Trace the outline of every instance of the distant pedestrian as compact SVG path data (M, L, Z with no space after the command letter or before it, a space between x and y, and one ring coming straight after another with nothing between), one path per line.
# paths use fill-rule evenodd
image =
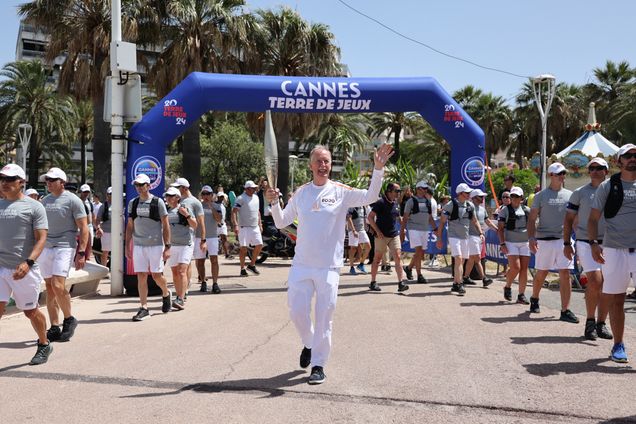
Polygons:
M366 230L366 224L368 213L367 206L349 208L347 215L347 219L349 255L350 274L355 275L359 273L366 274L364 264L370 249L370 240ZM359 254L359 259L357 267L355 264L355 259L357 254Z
M39 192L36 189L30 188L26 190L24 194L29 197L35 200L39 200L40 198Z
M232 213L232 221L235 233L239 239L240 247L240 252L239 256L241 269L240 275L244 277L248 276L246 268L255 274L260 274L255 265L263 244L261 233L263 229L259 211L259 198L255 195L257 186L253 181L249 180L244 184L244 193L237 197ZM249 265L245 266L248 246L252 245L253 249L251 261Z
M217 294L221 292L218 285L219 269L218 255L219 253L219 239L218 235L219 225L222 219L221 210L221 205L213 201L213 191L211 187L207 185L202 188L201 194L206 228L206 238L207 254L210 260L211 268L211 273L213 282L212 287L212 293ZM205 265L206 256L200 257L195 257L201 283L200 292L207 292L207 287Z
M417 274L417 283L423 283L427 282L422 273L422 261L428 248L428 243L433 233L437 230L433 215L433 206L426 194L429 187L426 182L421 181L416 184L416 191L415 195L410 197L406 203L404 208L400 233L400 240L404 240L407 227L408 227L409 241L410 247L416 250L411 264L404 266L404 270L409 281L413 279L412 272L413 266Z
M97 214L96 225L96 236L101 239L101 256L100 264L107 267L110 252L112 248L112 237L111 233L112 213L112 187L108 187L105 202L103 202Z
M82 201L84 205L87 217L87 223L88 227L89 239L85 253L86 260L90 260L92 252L92 246L94 241L95 233L96 212L90 196L92 194L92 190L88 184L83 184L80 188L79 196Z
M488 214L484 205L486 193L480 189L476 189L470 192L470 199L474 207L474 214L479 225L478 228L472 221L469 230L469 258L465 265L463 281L463 285L475 285L476 283L470 277L474 267L477 271L477 275L481 278L483 287L487 287L494 281L487 277L481 262L481 255L484 242L484 237L483 232L487 227L496 231L497 227L488 220Z

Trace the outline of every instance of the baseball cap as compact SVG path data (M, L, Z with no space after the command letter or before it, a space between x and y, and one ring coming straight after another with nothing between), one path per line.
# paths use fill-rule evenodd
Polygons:
M456 188L455 192L457 193L455 194L465 193L469 193L473 191L468 185L464 183L460 183Z
M510 191L510 194L513 195L523 196L524 194L522 188L520 187L514 186L516 187L512 187Z
M182 186L188 188L190 187L190 185L187 179L181 177L174 180L176 181L169 186L174 187L180 187Z
M8 177L12 177L16 176L20 178L21 179L25 180L26 178L24 170L18 165L16 164L7 164L0 170L0 174L1 174Z
M55 167L51 167L46 174L44 174L43 178L46 178L59 179L65 182L67 181L67 177L64 171L63 171L59 168Z
M150 184L150 178L145 174L141 173L137 175L134 181L134 183L141 184Z
M175 187L171 187L164 193L164 195L175 196L179 196L180 198L180 191Z
M602 158L596 157L591 160L590 161L587 166L589 167L590 166L593 164L597 164L606 168L607 169L609 169L608 163Z
M108 187L106 193L108 194L112 194L112 187Z
M251 180L245 181L244 188L257 188L257 185Z
M630 143L622 146L621 146L616 155L616 157L617 159L629 151L633 149L636 149L636 145Z
M213 193L213 189L208 185L204 185L201 190L202 193Z
M36 189L30 188L25 191L25 195L28 196L35 194L39 195L38 191Z
M416 188L421 188L425 189L429 188L428 184L424 181L420 181L416 184Z
M470 194L470 198L486 196L486 193L484 192L480 189L474 189L476 190L472 190Z
M80 192L91 192L91 189L89 185L87 184L83 184L80 188Z
M227 195L223 192L222 191L217 193L216 192L216 196L220 198L221 197L226 197Z
M567 171L563 164L559 163L560 162L555 162L548 167L548 173L551 174L558 174L564 171Z

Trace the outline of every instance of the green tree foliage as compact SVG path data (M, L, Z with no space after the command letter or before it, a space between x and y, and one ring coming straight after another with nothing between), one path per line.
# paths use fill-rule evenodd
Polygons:
M514 175L515 179L514 185L522 188L526 199L532 192L533 194L536 185L539 184L539 179L533 171L529 169L515 169L512 171L506 168L502 168L492 174L492 181L497 195L504 187L504 178L511 173ZM492 199L493 197L487 182L486 185L486 190L488 193L488 200Z

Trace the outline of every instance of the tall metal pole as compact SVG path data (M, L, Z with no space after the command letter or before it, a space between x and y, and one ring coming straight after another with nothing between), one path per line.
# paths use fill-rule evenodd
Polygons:
M542 130L541 159L541 188L544 189L547 185L547 154L546 150L547 140L547 121L552 102L554 98L556 85L555 83L556 79L553 75L547 74L543 74L531 79L535 101L541 118ZM545 106L544 103L544 96L545 98Z
M21 151L20 164L23 170L27 171L26 159L32 133L32 127L29 123L18 124L18 134L20 142ZM35 182L29 182L32 184Z
M120 84L119 72L117 66L118 61L116 43L121 41L121 0L112 0L111 15L112 19L111 38L111 91L112 95L111 116L111 144L112 148L111 165L112 203L111 228L112 239L111 256L111 296L119 296L123 294L123 259L124 255L123 224L123 187L124 129L123 125L124 103L124 86Z

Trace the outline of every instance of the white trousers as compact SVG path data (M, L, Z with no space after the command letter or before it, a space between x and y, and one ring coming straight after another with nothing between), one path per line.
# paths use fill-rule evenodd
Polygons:
M339 268L313 268L300 265L292 265L288 279L288 305L291 319L294 323L305 347L312 349L312 366L320 366L324 367L330 354L333 317L336 305L339 280ZM316 294L315 307L315 319L312 323L311 314L311 303L314 293Z

